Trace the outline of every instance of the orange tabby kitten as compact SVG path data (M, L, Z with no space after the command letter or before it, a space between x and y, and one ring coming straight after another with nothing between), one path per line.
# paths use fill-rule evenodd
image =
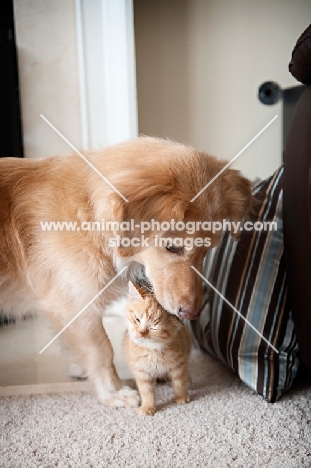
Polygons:
M140 288L136 288L130 281L129 286L129 297L126 316L128 328L124 338L124 348L127 359L135 377L142 402L139 410L140 414L153 416L156 410L155 393L156 378L171 378L176 403L185 403L189 401L188 387L190 382L188 364L191 345L191 338L188 330L179 318L166 312L157 301L153 295Z

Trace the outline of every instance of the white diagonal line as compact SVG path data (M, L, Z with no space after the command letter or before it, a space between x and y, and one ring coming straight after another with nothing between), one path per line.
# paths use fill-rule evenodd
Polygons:
M271 347L276 353L280 353L252 324L252 323L247 320L224 296L200 273L194 266L191 266L192 269L210 286L223 300L224 301L238 314L249 326L251 328Z
M117 277L121 275L128 267L129 266L125 266L122 270L109 281L106 286L99 291L93 298L93 299L86 304L76 315L76 316L71 319L55 337L43 348L40 350L39 354L43 353L65 330L90 306L111 284L115 281Z
M121 193L104 175L79 151L57 128L46 118L41 114L40 115L40 116L57 134L75 151L92 169L118 194L124 201L128 202L129 200L121 194Z
M221 169L215 177L211 180L198 192L196 196L191 199L190 202L192 202L204 191L208 188L208 186L212 184L221 174L223 172L248 148L276 119L279 116L277 115L272 119L263 127L261 131L257 133L255 137L254 137L249 141L247 145L245 145L239 153L235 156Z

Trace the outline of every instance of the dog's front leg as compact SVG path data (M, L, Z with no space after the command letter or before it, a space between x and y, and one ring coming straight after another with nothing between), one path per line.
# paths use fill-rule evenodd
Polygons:
M64 337L70 347L78 352L87 371L87 375L94 384L99 400L107 406L113 406L117 407L124 406L129 406L134 407L138 406L140 399L137 391L125 386L123 386L116 372L113 360L113 350L109 339L103 327L101 317L94 311L88 311L82 316L77 318L67 329L64 333Z

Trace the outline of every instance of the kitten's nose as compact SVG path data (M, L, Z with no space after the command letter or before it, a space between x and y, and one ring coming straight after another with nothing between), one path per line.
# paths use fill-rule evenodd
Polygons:
M146 332L144 331L137 331L135 332L136 338L142 338L144 336Z
M193 320L198 318L200 314L200 310L196 310L191 308L187 308L182 306L180 306L178 310L178 316L183 319Z

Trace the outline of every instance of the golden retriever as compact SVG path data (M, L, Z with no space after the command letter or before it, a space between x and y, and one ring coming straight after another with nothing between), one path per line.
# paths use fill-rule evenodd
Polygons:
M149 137L142 137L104 149L87 153L88 160L112 185L107 184L79 155L53 156L38 160L7 158L0 158L0 311L16 316L35 311L45 315L58 331L71 321L112 279L110 286L61 334L71 352L70 359L77 369L85 369L88 376L94 383L100 401L109 406L137 406L139 397L135 391L121 385L113 364L113 350L102 324L102 316L108 304L126 294L128 278L137 275L137 268L142 265L158 300L168 312L184 318L195 319L199 314L202 298L202 280L190 266L200 271L207 249L217 244L221 232L208 232L202 228L202 221L241 221L249 209L251 198L250 182L235 170L227 169L193 201L198 192L225 167L225 162L178 143ZM75 230L43 229L42 222L77 222ZM195 223L197 230L190 234L180 229L181 223ZM180 243L180 239L202 239L186 249ZM88 229L95 220L103 229ZM121 276L115 277L126 264L130 266ZM143 224L144 240L140 242ZM159 239L165 240L160 246Z

